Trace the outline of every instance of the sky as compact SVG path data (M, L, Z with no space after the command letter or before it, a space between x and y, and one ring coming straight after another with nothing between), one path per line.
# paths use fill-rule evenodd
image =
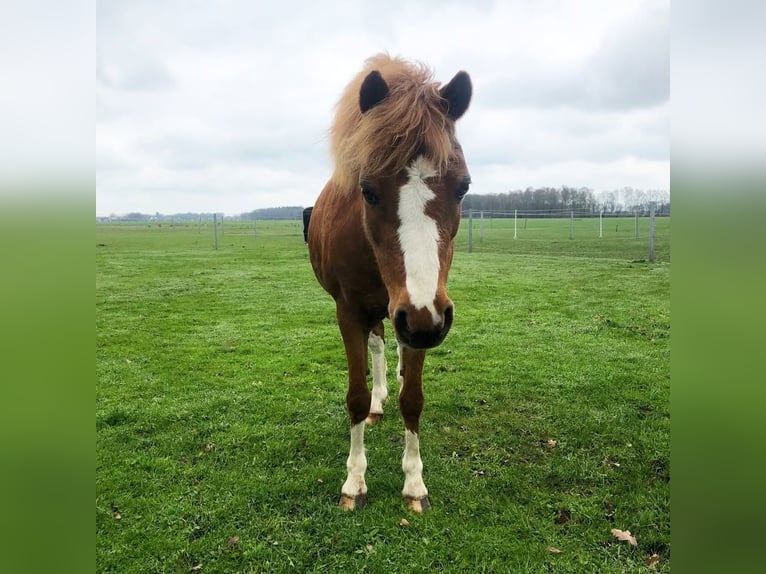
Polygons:
M484 194L536 187L585 186L597 192L629 187L645 190L670 190L670 5L662 0L623 1L483 0L393 0L388 2L244 1L159 0L97 1L96 26L96 214L216 212L234 215L260 208L312 204L332 172L328 134L335 105L343 89L371 55L382 52L429 64L436 80L446 84L459 69L470 73L475 91L470 108L456 126L472 178L471 193Z

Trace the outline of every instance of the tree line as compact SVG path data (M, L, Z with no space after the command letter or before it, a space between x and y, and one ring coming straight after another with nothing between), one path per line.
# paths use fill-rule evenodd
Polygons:
M477 194L469 193L463 200L463 211L472 210L504 213L511 217L516 209L527 217L539 217L562 216L565 212L574 211L580 217L590 215L596 216L603 210L605 216L632 216L637 212L641 215L648 215L650 203L655 202L655 212L659 215L670 215L670 194L664 190L651 190L647 191L626 187L617 190L596 192L588 187L576 188L564 186L557 188L549 187L529 188L494 194Z
M660 215L670 215L670 196L666 190L641 190L630 187L624 187L616 190L596 192L586 187L578 188L563 186L558 188L548 187L531 188L495 194L480 194L470 193L463 199L462 210L493 212L495 217L512 216L516 209L526 217L563 217L573 210L579 217L598 216L602 209L605 216L619 216L648 215L650 202L655 202L655 214ZM263 220L268 219L301 220L303 206L285 206L259 209L226 218L245 220ZM212 220L213 213L177 213L172 215L131 213L123 216L114 215L101 219L115 221L183 221Z
M282 220L286 219L291 220L300 220L302 216L303 206L283 206L285 207L263 208L254 210L250 212L241 214L239 218L246 220Z

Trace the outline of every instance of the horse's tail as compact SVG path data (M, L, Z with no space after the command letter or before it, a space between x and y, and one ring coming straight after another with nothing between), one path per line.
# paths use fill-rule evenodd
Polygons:
M304 243L308 243L308 232L310 219L313 208L313 206L304 209L302 214L303 218L303 231Z

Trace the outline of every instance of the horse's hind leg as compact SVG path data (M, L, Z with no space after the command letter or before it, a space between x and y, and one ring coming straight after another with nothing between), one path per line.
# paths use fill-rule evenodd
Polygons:
M371 330L368 340L368 344L372 357L372 371L373 385L370 412L366 420L367 424L374 424L382 418L383 414L383 408L388 397L388 393L386 377L386 367L384 335L384 329L381 321Z

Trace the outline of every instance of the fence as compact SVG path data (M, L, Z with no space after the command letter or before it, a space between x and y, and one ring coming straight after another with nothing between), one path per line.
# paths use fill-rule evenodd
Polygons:
M220 223L219 233L224 236L240 236L256 237L263 236L269 237L278 236L294 236L302 238L302 220L280 219L282 220L247 220L227 219L224 223Z
M520 211L515 212L497 211L465 211L456 240L456 251L479 256L483 253L495 253L550 256L555 255L618 259L633 261L650 261L652 250L655 263L670 262L670 216L655 217L653 244L651 240L651 217L618 217L565 210L540 212ZM243 220L210 215L206 217L156 221L145 220L98 223L122 228L148 231L154 245L161 246L165 241L161 238L168 234L185 235L190 246L227 249L234 243L239 248L267 241L283 241L287 245L303 245L302 220Z
M564 255L626 259L635 261L670 262L670 216L653 217L651 212L646 216L636 214L632 216L609 216L605 214L567 210L525 211L500 212L468 210L462 214L463 220L455 249L471 253L502 252L508 253Z

